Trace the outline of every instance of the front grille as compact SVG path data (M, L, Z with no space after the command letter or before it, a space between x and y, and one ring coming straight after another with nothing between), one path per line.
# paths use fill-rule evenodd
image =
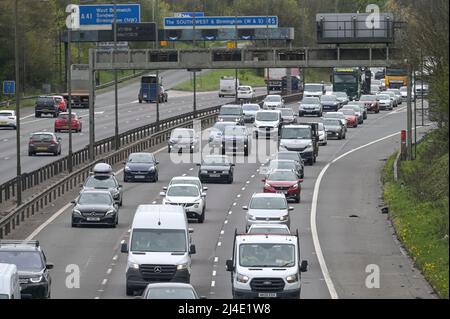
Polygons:
M290 187L274 187L275 190L282 191L286 191L290 189Z
M252 291L259 292L280 292L284 290L285 283L284 283L283 279L279 278L255 278L251 280L250 285Z
M172 280L176 272L176 266L174 265L149 265L143 264L142 266L141 264L139 269L142 276L144 280L148 281L157 282L164 282Z
M306 147L301 148L303 147L294 148L296 147L284 147L289 151L304 152L302 151L306 150Z
M180 206L188 208L193 206L196 204L194 203L183 203L185 204L181 203L170 203L170 205Z
M224 172L222 171L208 171L208 174L221 174Z
M278 217L256 217L256 220L265 221L280 221L280 218Z
M82 216L85 217L102 217L106 214L105 213L93 212L90 212L86 213L82 213Z

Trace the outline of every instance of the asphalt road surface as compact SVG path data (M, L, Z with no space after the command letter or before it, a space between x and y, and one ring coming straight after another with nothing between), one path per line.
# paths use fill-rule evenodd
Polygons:
M54 132L54 117L34 118L34 107L22 109L21 126L21 155L22 173L30 172L54 161L58 158L68 154L68 132L57 133L62 139L62 154L58 157L42 154L31 157L28 156L28 139L33 132L42 131ZM121 133L156 121L156 103L139 104L137 99L140 83L137 81L122 87L118 90L119 104L119 132ZM160 104L160 120L193 111L193 94L189 92L170 91L171 88L191 78L190 72L179 70L170 70L162 73L164 87L169 90L169 102ZM95 137L96 141L115 135L114 96L114 91L108 91L97 95L95 105ZM0 129L0 184L16 177L16 131L9 129ZM73 108L73 112L82 117L83 132L79 133L73 133L73 152L81 149L89 144L89 114L88 109ZM233 98L218 98L218 92L207 92L205 93L197 93L197 109L202 109L234 101ZM263 94L266 89L257 89L257 94Z
M383 111L379 114L370 114L367 121L355 129L349 129L346 140L329 140L327 146L321 147L317 163L313 166L306 166L304 182L302 186L302 203L290 205L296 208L291 214L291 230L298 229L300 234L301 258L309 261L309 270L302 275L302 298L310 299L349 298L435 298L431 288L395 240L387 215L381 214L380 209L382 191L379 173L387 158L400 147L400 131L406 127L406 109L404 105L393 111ZM198 169L194 163L173 164L166 148L155 154L160 162L158 183L124 183L124 205L120 210L119 224L116 229L104 228L70 228L71 207L60 204L56 209L63 207L34 237L40 241L49 261L54 263L52 293L52 298L130 298L125 296L125 271L127 256L120 253L120 243L128 238L128 233L136 207L141 204L161 203L159 193L172 177L186 174L196 176ZM204 224L189 224L194 228L193 241L197 249L197 254L193 256L191 282L199 294L211 298L231 298L231 287L230 274L225 271L225 261L231 257L234 229L243 231L245 227L243 205L247 205L252 194L262 191L263 185L259 171L261 163L237 163L234 184L208 184L206 218ZM66 284L71 265L76 265L80 271L80 288L68 288ZM380 274L380 288L367 288L366 279L377 266ZM22 236L27 237L35 229L31 227ZM303 118L302 121L317 121L317 118ZM419 133L425 132L426 128L419 128ZM118 178L122 180L120 172Z

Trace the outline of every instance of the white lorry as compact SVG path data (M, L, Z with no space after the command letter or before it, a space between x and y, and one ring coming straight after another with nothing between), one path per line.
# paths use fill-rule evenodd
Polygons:
M301 273L306 272L308 263L304 260L300 262L299 236L298 231L293 235L288 235L285 233L276 234L272 233L262 234L238 234L235 231L232 259L226 261L226 269L231 273L232 293L233 299L258 298L270 298L299 299L301 291Z
M232 77L226 76L224 76L220 78L220 83L219 96L220 98L228 96L235 97L236 95L236 88L240 86L240 84L239 79Z

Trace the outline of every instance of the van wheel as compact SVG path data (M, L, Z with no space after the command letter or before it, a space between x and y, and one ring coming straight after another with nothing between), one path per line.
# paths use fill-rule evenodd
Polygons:
M126 295L129 296L133 296L134 294L134 290L132 289L127 285L126 288Z
M203 223L205 219L205 209L204 209L198 219L198 223Z

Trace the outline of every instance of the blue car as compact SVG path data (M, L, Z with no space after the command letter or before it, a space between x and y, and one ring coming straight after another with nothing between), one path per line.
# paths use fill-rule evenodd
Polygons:
M159 162L155 158L154 154L150 153L133 153L129 155L128 160L124 162L125 166L124 171L124 182L137 181L145 181L158 182L158 166Z

